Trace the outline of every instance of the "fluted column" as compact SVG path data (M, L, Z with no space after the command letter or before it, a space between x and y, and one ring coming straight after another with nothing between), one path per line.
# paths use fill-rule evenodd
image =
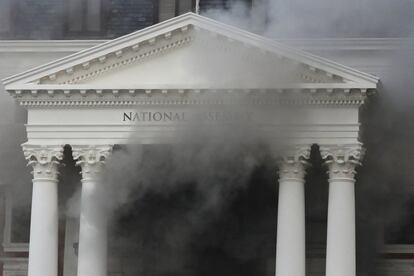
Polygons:
M360 143L355 145L349 145L321 147L321 152L322 156L329 168L329 192L328 215L327 238L326 265L326 276L356 276L356 257L355 212L355 167L360 164L363 153Z
M305 205L304 182L306 158L308 160L310 153L310 147L298 147L285 154L280 163L279 176L279 192L278 209L277 232L276 257L276 276L305 276L306 268L305 231Z
M106 212L104 206L104 196L105 188L99 177L105 162L112 150L112 146L108 145L100 145L98 146L73 146L72 149L74 158L82 169L82 186L81 205L80 220L79 241L78 264L78 276L105 276L107 272L107 221Z
M24 144L23 149L25 157L33 168L33 184L31 214L29 253L28 276L57 276L58 266L58 193L57 189L58 175L58 165L63 156L63 146L58 146L34 145Z

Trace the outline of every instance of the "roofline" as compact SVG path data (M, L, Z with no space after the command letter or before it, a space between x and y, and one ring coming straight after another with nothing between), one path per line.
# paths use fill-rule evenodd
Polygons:
M65 57L45 64L31 69L21 73L13 75L2 80L3 84L7 86L10 84L18 82L24 79L38 77L47 70L58 70L60 66L69 66L68 63L77 61L77 64L106 54L105 51L109 53L117 50L116 47L121 45L124 48L129 45L125 45L138 38L145 38L145 36L151 37L154 32L163 30L165 32L171 31L180 27L179 25L184 23L184 26L194 23L205 23L204 28L218 27L213 30L223 34L227 31L240 36L244 38L248 38L250 43L254 42L258 46L263 47L267 46L269 51L277 49L288 55L292 59L299 57L306 59L309 63L314 63L316 67L321 64L334 71L339 71L361 80L361 79L372 84L377 84L380 78L329 60L306 52L288 47L271 39L228 25L216 21L193 13L189 12L143 29L120 37L70 55ZM81 61L82 58L87 58L87 60ZM93 56L99 53L96 57Z
M292 47L288 47L287 45L281 43L276 40L246 31L239 28L216 21L209 18L196 15L201 19L209 23L219 27L224 26L229 30L240 35L253 39L257 42L264 42L272 46L288 53L292 54L291 58L293 59L298 56L303 57L311 61L314 61L318 63L322 63L325 65L332 66L332 68L340 69L353 75L357 75L357 77L366 77L369 82L379 83L379 77L369 74L327 59ZM220 28L217 30L220 31Z
M53 61L33 68L28 70L21 73L16 74L6 78L2 79L3 84L7 85L11 83L36 74L40 73L39 71L52 67L54 68L74 60L76 57L76 60L80 58L92 55L98 52L103 51L107 49L129 41L136 38L138 36L144 36L150 34L155 31L163 29L172 25L173 22L175 24L187 21L189 19L196 15L190 12L179 16L175 17L154 25L145 28L105 42L84 50Z
M331 38L309 39L305 38L295 39L275 39L275 41L298 49L306 52L310 50L339 51L371 51L375 50L388 51L397 50L403 48L406 43L413 40L405 37L397 37L383 38L379 37L365 38L360 38L352 37L350 38ZM109 41L111 39L100 39L96 40L80 39L76 39L72 40L0 40L0 52L4 53L5 52L17 53L24 52L34 52L38 53L47 52L78 52Z

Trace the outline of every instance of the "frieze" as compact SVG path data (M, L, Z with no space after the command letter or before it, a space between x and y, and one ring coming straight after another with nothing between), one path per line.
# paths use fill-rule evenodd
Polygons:
M167 111L127 111L122 113L122 122L132 123L159 122L248 122L252 120L253 113L248 111L231 111L215 110L194 112L186 111Z

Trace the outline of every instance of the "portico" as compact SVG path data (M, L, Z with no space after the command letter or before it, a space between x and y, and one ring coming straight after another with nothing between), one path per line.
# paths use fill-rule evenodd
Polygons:
M266 138L277 146L276 154L279 159L279 204L277 218L278 232L276 250L276 276L306 276L304 178L311 145L317 143L328 168L330 186L329 193L328 227L326 269L326 276L351 276L356 274L355 255L355 167L361 163L364 150L359 140L359 107L364 104L367 94L375 90L378 82L375 77L285 46L268 39L190 13L94 47L4 80L7 91L28 110L27 141L23 146L24 155L33 169L33 194L30 237L29 276L57 276L58 225L57 167L62 155L64 145L70 145L75 159L82 170L82 193L79 237L78 276L106 276L107 243L105 210L94 200L105 187L98 180L114 145L132 143L153 144L178 143L180 130L189 125L199 126L225 124L231 126L234 121L254 125Z

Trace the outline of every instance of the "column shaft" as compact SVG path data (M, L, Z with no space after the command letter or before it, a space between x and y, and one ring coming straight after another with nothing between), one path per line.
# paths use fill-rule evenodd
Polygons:
M279 192L278 209L277 232L276 257L276 276L305 276L306 270L305 215L305 195L304 186L305 182L304 178L305 174L305 160L309 158L310 152L309 147L300 147L288 153L280 164L279 177Z
M306 261L305 256L305 213L304 182L300 180L288 180L286 179L279 182L279 195L278 210L277 233L276 262L276 276L305 276L305 265Z
M355 194L353 181L347 181L339 179L330 179L329 190L328 218L327 239L327 248L326 271L326 276L356 276L356 250L355 227Z
M106 275L107 265L107 229L105 213L99 202L102 198L98 198L102 191L98 191L103 187L97 181L91 180L83 180L82 183L81 209L80 220L79 245L78 262L78 276L102 276Z
M81 166L82 170L82 190L81 201L80 224L79 240L78 263L78 276L105 276L107 272L107 214L105 206L105 187L101 180L100 175L105 161L112 149L112 146L104 145L99 146L76 146L72 148L74 159L77 159L77 165Z
M29 255L28 276L57 276L58 268L58 189L57 185L58 165L58 161L62 159L63 155L63 147L59 146L30 145L26 144L22 146L26 158L29 162L29 165L33 166L33 185L31 215Z
M344 145L321 147L321 154L326 163L329 167L329 193L328 214L326 264L326 276L356 276L356 239L355 220L356 216L355 211L355 167L359 165L364 153L361 143L353 145Z
M33 179L33 186L30 233L29 255L28 276L57 276L58 254L58 209L57 186L57 181L44 179Z

